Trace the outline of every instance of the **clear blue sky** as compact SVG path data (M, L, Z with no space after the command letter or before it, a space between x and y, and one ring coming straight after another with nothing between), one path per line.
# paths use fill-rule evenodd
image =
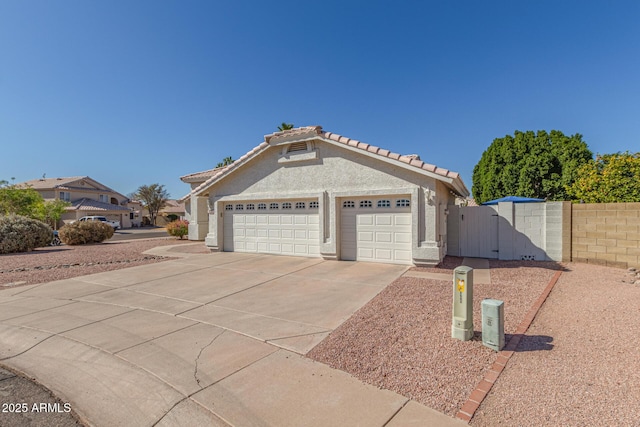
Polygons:
M640 151L640 1L398 1L148 1L44 1L0 0L0 179L24 181L41 177L88 175L126 195L142 184L162 183L175 199L189 192L179 176L214 167L224 156L241 157L284 121L300 126L312 125L403 154L419 153L424 161L459 172L470 190L472 169L493 139L521 130L560 130L567 134L581 133L593 152Z

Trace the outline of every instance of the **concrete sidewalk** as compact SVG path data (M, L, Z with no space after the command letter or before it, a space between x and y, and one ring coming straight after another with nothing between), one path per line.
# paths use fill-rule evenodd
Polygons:
M390 391L377 389L341 372L302 356L406 269L401 266L234 253L217 253L204 255L186 254L183 259L107 272L67 280L0 291L0 362L36 378L76 411L88 425L103 426L130 425L299 426L353 425L374 426L452 426L465 424ZM166 254L177 255L170 246L155 249Z

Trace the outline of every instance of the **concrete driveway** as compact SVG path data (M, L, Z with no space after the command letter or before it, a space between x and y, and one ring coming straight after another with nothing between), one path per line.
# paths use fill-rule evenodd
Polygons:
M0 362L36 378L72 407L89 425L104 426L132 425L297 426L347 425L351 426L460 425L458 421L388 391L369 386L348 375L302 356L405 270L404 266L326 261L319 259L231 253L217 253L204 255L185 255L182 259L43 284L0 291ZM157 254L179 255L169 247L155 248Z

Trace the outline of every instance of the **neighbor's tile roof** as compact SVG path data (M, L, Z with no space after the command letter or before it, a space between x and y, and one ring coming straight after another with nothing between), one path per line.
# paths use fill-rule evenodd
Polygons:
M119 205L111 204L98 201L86 198L82 198L73 202L71 206L67 208L68 210L91 211L130 211L130 209Z
M170 199L166 201L165 207L160 211L168 214L173 213L184 213L185 211L185 206L183 201Z
M34 189L39 190L52 189L54 188L63 187L73 182L86 178L82 176L78 176L74 177L54 178L44 178L27 181L18 185L25 185L29 186Z
M196 193L203 190L212 182L223 174L236 168L246 160L252 157L256 154L266 149L270 146L269 141L274 138L283 137L289 138L297 136L316 135L322 139L328 140L365 151L379 156L402 162L406 164L443 177L456 180L459 179L459 174L455 172L421 161L417 155L403 155L378 147L330 132L323 131L321 126L306 126L283 131L279 131L265 136L265 140L227 167L204 171L211 174L206 180L189 194ZM180 200L186 200L187 195ZM464 189L464 184L460 182Z

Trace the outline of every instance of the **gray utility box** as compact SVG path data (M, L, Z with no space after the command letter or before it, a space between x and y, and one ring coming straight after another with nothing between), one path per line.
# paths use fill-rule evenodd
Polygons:
M473 268L465 266L460 266L454 270L453 283L452 337L464 341L470 340L473 336Z
M484 299L481 304L482 316L482 340L484 345L496 351L501 351L505 344L504 329L504 302L499 300L491 299Z

